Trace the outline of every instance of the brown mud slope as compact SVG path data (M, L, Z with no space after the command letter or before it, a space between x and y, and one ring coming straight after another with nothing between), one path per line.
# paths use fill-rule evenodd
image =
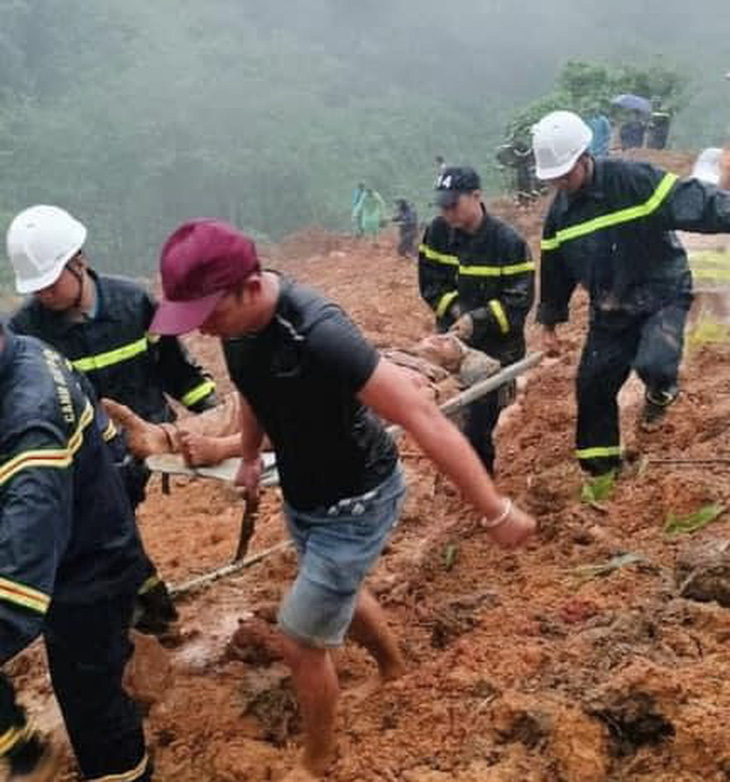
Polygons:
M730 713L730 570L730 513L695 533L671 537L663 531L668 514L685 515L711 504L730 504L730 347L713 345L688 354L683 368L684 392L662 432L639 438L633 427L642 396L635 380L624 391L624 444L637 455L610 497L587 505L579 500L581 477L573 462L573 379L584 326L581 308L565 331L566 353L535 370L499 433L499 485L540 518L540 534L526 549L512 554L496 549L474 525L474 514L407 441L401 443L410 489L401 525L370 582L386 605L408 661L409 673L374 697L360 702L353 693L374 671L363 651L349 645L335 657L343 686L339 757L327 778L334 781L485 782L644 780L675 782L730 779L730 750L726 727ZM160 779L178 782L279 780L297 757L300 726L285 669L254 654L239 660L227 645L240 620L278 601L294 571L293 555L286 551L182 603L182 636L169 651L171 664L151 700L147 728ZM271 258L272 265L318 286L344 305L377 345L406 346L430 331L432 317L416 296L416 266L395 256L391 237L378 248L312 231L293 238ZM242 508L233 491L204 480L175 479L169 497L155 480L140 518L147 547L165 576L174 582L227 561L233 553ZM252 553L284 539L277 491L267 490ZM48 702L48 688L36 650L15 663L19 679L38 707ZM505 200L494 205L538 241L540 210L516 212ZM196 338L191 347L218 372L222 371L216 345ZM47 708L40 721L55 724ZM661 462L669 458L707 461Z

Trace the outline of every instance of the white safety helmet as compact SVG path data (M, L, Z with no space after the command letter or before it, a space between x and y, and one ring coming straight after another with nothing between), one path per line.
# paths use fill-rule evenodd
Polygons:
M8 230L6 239L8 256L14 270L16 289L19 294L30 294L52 285L60 276L67 263L82 248L87 236L87 228L64 210L56 206L36 205L21 212L13 220Z
M692 177L716 186L718 185L721 177L721 161L723 150L720 148L706 148L700 154L695 161L692 172Z
M588 149L593 138L593 131L576 113L561 110L552 112L541 119L533 128L533 147L536 163L536 176L542 180L552 180L563 176L569 172L583 153Z

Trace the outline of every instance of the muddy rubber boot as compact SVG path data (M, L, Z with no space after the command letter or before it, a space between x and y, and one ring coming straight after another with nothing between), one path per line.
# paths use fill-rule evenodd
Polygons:
M170 625L179 619L179 615L175 607L166 585L163 581L158 581L153 586L137 595L132 626L141 633L159 636L166 636L170 631Z
M60 768L60 760L57 750L53 745L38 734L33 734L29 739L9 755L10 774L7 782L50 782L56 778Z
M640 415L639 424L640 429L644 432L651 433L660 429L669 407L676 399L678 395L678 391L675 390L671 391L663 391L655 392L647 391L645 398L645 403Z

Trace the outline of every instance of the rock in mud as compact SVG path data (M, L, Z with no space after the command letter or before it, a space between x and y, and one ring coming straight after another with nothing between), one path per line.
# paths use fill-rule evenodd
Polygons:
M703 602L715 601L723 607L730 607L730 540L713 539L699 543L691 542L679 553L675 566L675 582L682 597Z
M172 685L173 679L173 672L169 654L162 646L156 637L131 631L130 637L134 644L134 653L126 668L123 683L125 688L133 699L142 706L147 708L161 700Z

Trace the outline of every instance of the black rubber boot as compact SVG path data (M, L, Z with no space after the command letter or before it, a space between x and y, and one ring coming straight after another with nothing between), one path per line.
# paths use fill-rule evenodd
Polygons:
M50 743L35 732L29 739L16 747L8 756L10 768L9 782L49 782L55 778L60 766L58 754Z
M179 616L165 583L161 580L142 592L138 592L133 621L133 627L141 633L163 636L169 632L171 624L177 620Z

